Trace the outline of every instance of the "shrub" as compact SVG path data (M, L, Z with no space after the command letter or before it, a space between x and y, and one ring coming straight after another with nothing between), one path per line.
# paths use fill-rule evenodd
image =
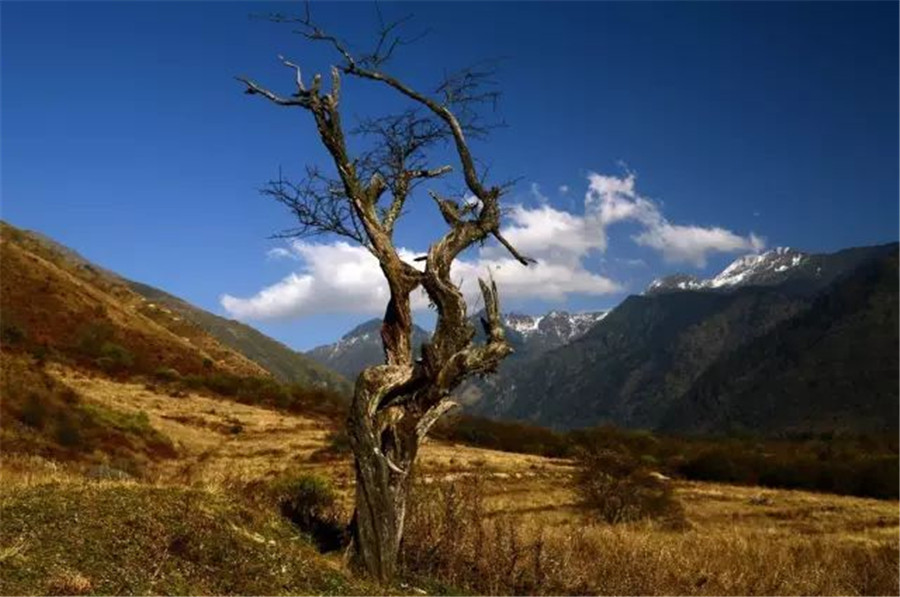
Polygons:
M491 516L486 507L486 493L483 475L474 475L450 484L415 485L408 506L405 531L399 561L401 573L417 583L438 584L434 589L437 593L462 594L534 594L559 588L547 586L549 565L543 530L527 535L512 517L506 516ZM570 588L571 594L578 594L577 589Z
M30 354L34 357L35 361L38 366L43 366L47 361L50 356L50 350L46 344L37 344L30 347L29 350Z
M341 523L342 515L338 506L337 494L327 479L315 475L304 474L297 477L290 476L282 477L273 484L272 489L282 515L289 519L303 532L309 534L322 552L337 550L346 543L347 535L345 526Z
M643 466L640 460L627 453L603 449L595 451L582 450L577 459L579 468L576 487L584 503L596 517L605 522L614 524L652 518L661 519L667 524L678 527L685 523L683 511L668 482Z
M47 416L47 409L39 395L34 392L30 392L20 414L19 419L28 426L39 429L43 428L45 420Z
M73 417L63 411L58 415L56 434L57 441L64 447L69 448L81 448L83 445L83 439L81 430L79 428L78 423Z
M460 415L440 421L433 432L435 437L449 441L510 452L536 454L551 457L567 457L571 455L571 443L567 435L555 432L549 429L517 422L499 421L467 415Z
M78 335L78 349L84 354L89 357L96 358L102 356L102 347L104 343L108 342L113 335L112 327L107 322L93 322L80 328Z
M181 379L181 374L176 370L172 368L165 367L161 367L154 372L154 377L158 380L162 382L167 383L178 381Z
M132 367L134 363L134 357L132 353L122 346L116 343L109 341L104 341L99 350L100 355L95 360L95 364L105 371L113 373L126 371Z
M314 452L311 456L311 460L319 462L332 460L340 458L351 453L352 449L349 436L345 428L341 426L338 430L330 432L326 437L326 446Z
M0 344L7 345L15 345L20 343L25 340L26 336L23 330L17 325L9 323L3 323L0 327Z

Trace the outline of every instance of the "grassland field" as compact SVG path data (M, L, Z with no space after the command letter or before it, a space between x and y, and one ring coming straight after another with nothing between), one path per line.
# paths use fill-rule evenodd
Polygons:
M511 586L498 580L492 585L435 568L437 578L413 575L394 587L376 587L346 572L340 553L320 554L280 516L244 505L238 489L285 474L313 473L330 479L339 492L344 513L349 513L354 485L350 457L316 458L332 429L323 419L290 414L191 393L175 398L150 385L114 381L54 364L45 369L54 379L74 390L88 403L128 412L143 411L152 427L170 439L178 456L148 463L143 479L92 478L85 470L34 456L4 455L0 488L0 591L4 593L334 593L508 592ZM521 571L521 589L536 592L574 591L607 594L898 594L898 502L792 491L671 480L687 518L687 527L676 531L651 522L609 526L593 522L572 488L573 465L569 461L428 441L419 455L418 482L424 486L445 486L477 477L482 487L487 518L513 524L519 545L532 545L536 537L551 557L516 560L509 567L545 566L536 573Z

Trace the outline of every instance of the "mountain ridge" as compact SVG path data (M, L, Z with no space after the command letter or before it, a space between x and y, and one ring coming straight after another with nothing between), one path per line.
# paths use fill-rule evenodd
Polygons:
M488 392L469 408L477 414L528 421L564 429L608 423L629 427L658 428L666 421L669 432L694 431L699 427L678 423L691 418L691 408L682 419L666 418L668 413L702 376L719 361L729 362L732 369L744 366L741 358L731 357L741 346L754 342L773 342L784 326L796 325L805 328L827 325L828 317L818 313L823 292L837 292L860 268L880 266L883 279L879 286L873 282L857 291L863 298L874 295L876 287L892 289L893 300L879 299L887 315L878 315L889 322L896 312L896 269L883 264L896 259L897 243L849 249L830 254L808 255L791 267L774 273L789 271L790 275L761 279L746 275L738 283L712 288L678 288L629 297L585 335L520 366L511 366L490 386L495 393ZM878 345L869 342L872 331L847 318L849 329L843 333L874 361L885 350L896 357L896 330ZM877 382L869 386L879 388L882 408L896 396L896 360L880 370ZM805 349L819 368L845 363L815 344L813 329L801 335L808 344ZM860 417L846 426L861 429L872 428L871 419ZM871 309L861 297L857 306L845 305L867 314ZM751 431L765 429L759 419L749 425ZM778 256L794 261L796 255L783 250ZM717 425L706 425L702 432L716 432ZM742 273L736 268L722 270L732 276ZM757 260L738 260L736 264L753 265ZM778 264L763 269L768 273L778 268ZM755 358L767 357L763 349Z
M606 315L609 311L576 313L554 310L544 315L534 316L512 313L502 314L503 323L507 338L514 349L513 359L542 352L561 345L586 332L590 327ZM359 324L347 332L336 342L315 347L305 353L318 362L352 379L366 367L384 362L380 335L381 319L374 318ZM412 343L416 350L430 338L430 332L414 324ZM481 326L477 322L479 312L470 317L478 335Z
M91 366L103 365L114 369L134 366L147 373L168 368L183 374L209 374L211 369L241 376L273 376L282 381L318 386L349 393L351 385L340 376L244 324L219 317L154 287L127 279L86 259L76 251L40 233L23 230L0 220L0 241L3 253L2 299L4 348L15 348L17 338L41 354L51 351Z

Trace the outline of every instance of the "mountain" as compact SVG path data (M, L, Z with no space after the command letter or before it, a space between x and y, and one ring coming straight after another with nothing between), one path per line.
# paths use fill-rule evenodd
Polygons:
M493 393L486 393L472 409L479 414L500 418L520 419L559 428L587 426L608 422L629 427L655 427L658 414L693 381L694 377L729 347L797 312L803 306L800 301L767 289L755 289L735 294L703 293L668 293L655 296L631 296L583 336L566 345L528 360L511 364L496 381Z
M774 285L780 283L797 274L797 268L809 261L809 255L786 247L780 247L761 254L747 255L736 260L715 277L703 280L687 274L677 274L652 281L647 290L647 294L686 290L729 289L742 286L763 285Z
M324 385L340 391L349 391L349 383L338 375L245 325L210 314L158 289L125 279L88 261L76 252L40 234L19 229L0 221L0 254L4 272L0 279L0 304L4 349L13 350L21 349L51 357L65 359L90 367L100 367L111 373L128 371L152 374L161 369L173 369L182 374L204 374L212 370L243 376L274 376L284 381L294 381L309 385Z
M606 423L643 428L664 428L670 431L716 432L725 429L726 419L735 418L734 427L752 431L796 430L815 419L815 428L876 429L879 415L896 427L897 366L897 284L896 265L897 243L816 256L784 249L738 259L711 280L672 278L655 284L643 296L631 296L580 338L525 362L511 363L470 408L481 415L524 420L563 429ZM886 277L879 283L862 284L854 281L871 267ZM818 388L820 396L815 402L796 388L798 378ZM859 383L871 396L852 399L847 387ZM702 418L702 411L718 413L718 399L727 403L726 414ZM845 284L854 289L853 300L835 300L848 294ZM785 354L804 356L786 360Z
M532 316L512 313L502 315L503 323L507 338L516 352L508 360L533 356L563 345L586 332L594 324L605 316L606 312L572 314L562 311L552 311L546 315ZM381 320L376 318L363 323L345 334L338 342L317 347L306 353L311 358L351 379L355 378L364 368L383 362L383 353L380 336ZM414 326L412 344L417 348L430 338L430 333L419 326ZM478 321L479 313L470 318L478 334L482 332Z
M703 280L688 274L676 274L655 280L648 286L645 294L650 295L670 292L708 290L726 292L743 287L788 285L793 292L810 294L822 289L840 277L878 256L891 253L896 247L896 243L869 247L852 248L829 254L810 254L787 247L781 247L759 254L747 255L739 258L714 277Z
M808 309L740 347L708 368L663 419L662 428L699 433L724 433L763 428L771 430L803 432L839 431L896 432L898 416L898 309L897 305L898 261L895 254L867 263L835 283L815 299Z
M306 356L350 379L354 379L366 367L384 362L380 331L383 320L375 318L362 323L348 332L336 343L317 347L307 352ZM418 326L414 326L412 338L412 344L417 350L420 345L429 339L430 333Z
M599 321L607 315L608 311L577 313L570 313L563 311L551 311L545 315L531 316L512 313L502 316L505 331L512 337L519 335L511 341L528 354L533 355L553 349L568 343L584 334Z

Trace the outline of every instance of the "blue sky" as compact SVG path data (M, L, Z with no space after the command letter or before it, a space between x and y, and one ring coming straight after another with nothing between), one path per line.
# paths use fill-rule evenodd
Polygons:
M510 125L473 147L499 180L519 179L506 201L515 208L508 226L512 235L545 262L545 270L500 274L503 306L524 312L609 308L657 276L678 271L707 275L754 248L787 245L815 252L898 240L898 8L896 3L413 3L381 3L386 16L415 15L410 32L430 29L429 35L397 56L388 69L429 90L443 72L487 58L502 58L500 116ZM232 77L243 73L289 94L292 74L275 59L281 53L302 64L305 72L324 71L334 58L324 46L310 45L284 27L248 18L250 12L293 9L290 3L0 3L2 95L2 217L14 225L41 231L122 275L152 284L216 313L237 316L300 350L330 341L380 310L370 273L337 282L315 268L330 262L351 278L366 264L364 257L326 237L295 248L267 237L292 225L289 213L256 192L280 167L298 174L305 163L327 164L308 114L274 107L245 94ZM315 18L362 48L376 22L370 3L313 4ZM416 253L444 229L432 204L420 194L397 234L397 244ZM396 107L391 95L367 82L346 81L343 107L346 120ZM465 281L498 259L491 247L466 256Z

